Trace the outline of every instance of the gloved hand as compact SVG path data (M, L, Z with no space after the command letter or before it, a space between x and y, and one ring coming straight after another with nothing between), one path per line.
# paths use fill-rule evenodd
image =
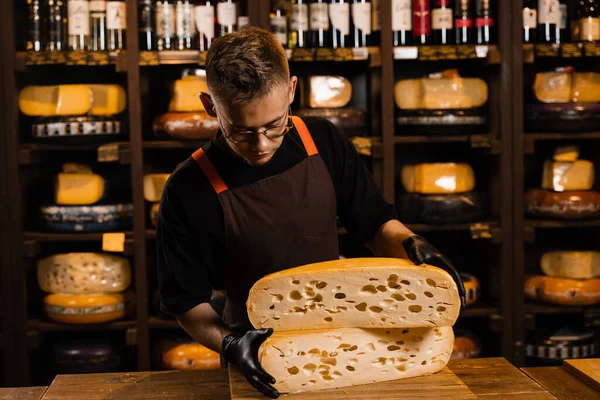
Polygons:
M258 360L258 350L260 346L273 332L272 328L265 329L251 330L244 334L234 333L228 335L223 339L222 346L222 351L224 359L228 362L238 367L251 385L259 391L272 398L279 398L279 392L271 385L277 381L263 369Z
M454 280L456 282L461 303L461 311L466 307L466 293L463 282L460 276L449 259L422 237L418 235L414 235L401 242L408 256L416 265L420 265L424 263L441 268L450 274Z

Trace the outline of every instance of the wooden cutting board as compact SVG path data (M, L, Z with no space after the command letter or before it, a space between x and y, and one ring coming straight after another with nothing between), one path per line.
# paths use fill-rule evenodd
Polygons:
M581 359L565 360L563 364L565 369L599 391L600 391L600 358L593 358L589 359Z
M412 399L441 399L466 400L478 399L454 373L446 367L435 374L421 377L402 379L364 385L353 386L336 389L328 389L317 391L292 394L282 394L278 399L301 399L326 400L338 399L351 400L379 398L389 400ZM229 373L231 396L232 400L240 400L257 399L264 400L268 398L251 386L238 368L229 364Z

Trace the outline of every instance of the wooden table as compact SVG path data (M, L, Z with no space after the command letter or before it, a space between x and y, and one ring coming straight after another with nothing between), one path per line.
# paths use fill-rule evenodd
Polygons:
M46 386L41 386L39 387L31 387L9 388L0 388L0 400L38 400L42 398L48 387Z
M580 360L566 360L562 366L550 367L540 367L522 368L522 371L538 383L559 400L591 400L600 398L600 387L597 382L600 376L600 359L582 359Z

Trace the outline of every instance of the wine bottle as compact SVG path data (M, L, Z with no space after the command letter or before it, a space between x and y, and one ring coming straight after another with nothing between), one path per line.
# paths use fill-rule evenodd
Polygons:
M196 32L195 26L194 5L188 0L177 0L175 6L175 19L176 47L177 50L184 50L193 49L196 44L195 36Z
M140 50L145 51L153 51L157 49L156 38L156 26L155 5L153 0L139 0L138 4L139 28L139 42Z
M538 0L538 36L537 41L540 43L554 43L556 40L556 32L559 16L559 7L558 0Z
M124 0L120 1L107 1L107 21L108 47L109 51L116 51L126 49L126 4Z
M454 10L455 41L456 44L469 44L474 43L474 17L473 0L457 0Z
M249 0L240 0L239 5L239 10L237 22L238 27L236 28L239 30L250 25L248 11L248 6L247 1Z
M370 36L371 34L371 5L370 0L354 0L351 6L351 22L352 40L351 40L353 47L367 47L371 40Z
M270 15L270 29L277 39L282 45L285 49L287 47L288 35L288 29L286 13L285 9L281 3L282 0L273 5Z
M157 47L159 51L166 50L171 50L174 48L175 34L175 17L174 0L157 0L156 7L156 18L157 40Z
M372 8L371 25L372 29L370 46L376 47L380 46L381 40L381 33L382 17L381 10L382 0L372 0L371 3L372 3L371 10Z
M558 17L557 25L556 30L556 39L555 43L559 44L567 42L568 40L567 34L568 30L568 7L567 0L559 0Z
M288 42L288 48L292 49L295 48L306 48L309 46L308 42L309 20L309 8L306 0L292 0L290 14Z
M47 23L45 24L47 27L47 40L45 48L46 51L62 51L66 49L67 45L67 5L64 0L47 0Z
M69 50L76 51L87 50L90 36L90 19L89 4L88 0L68 0L67 7L68 5L68 24Z
M412 20L411 0L392 0L392 20L393 42L393 46L409 45L413 43Z
M453 17L452 0L431 0L431 20L432 40L435 45L442 45L449 44L452 40L451 36L453 32Z
M200 51L207 51L210 47L215 36L215 0L200 0L199 4L195 8L195 20L198 38L198 42L197 46Z
M43 31L43 10L41 0L27 0L28 8L28 31L27 40L25 48L28 51L33 51L37 52L42 50L43 46L43 41L42 37Z
M328 0L311 0L309 8L309 42L311 47L316 48L325 48L330 47L330 29Z
M415 45L424 45L431 44L431 36L430 13L430 5L428 0L413 0L413 28Z
M537 39L537 9L536 0L524 0L523 5L522 20L523 18L523 43L535 43Z
M587 42L600 41L600 2L596 0L580 0L578 5L579 13L580 37L580 41Z
M216 26L218 36L223 36L226 34L234 32L237 28L237 7L236 0L222 0L217 3L216 7L217 21L217 28Z
M330 29L331 31L331 43L333 48L343 48L350 47L350 7L349 0L331 0L329 7L329 14L331 25Z
M477 41L478 44L490 44L496 42L495 14L492 0L476 0L476 13Z
M107 5L105 0L92 0L89 5L91 22L91 28L90 51L107 51L107 12L106 7Z

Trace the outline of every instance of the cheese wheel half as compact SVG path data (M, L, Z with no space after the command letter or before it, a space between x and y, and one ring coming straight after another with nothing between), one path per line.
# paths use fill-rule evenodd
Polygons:
M526 278L524 286L526 298L537 300L560 305L579 306L594 305L600 302L600 279L577 280L573 279L544 276L530 276Z
M556 162L547 160L544 164L542 183L542 188L553 190L558 192L571 191L583 191L591 189L594 183L594 167L593 163L587 160L577 160L573 162Z
M130 289L122 293L108 294L84 295L69 295L57 293L51 294L44 298L44 310L47 317L58 322L70 324L87 324L108 322L123 318L131 310L133 303L133 293Z
M267 275L254 284L250 291L246 306L250 321L255 328L271 327L275 330L302 330L355 327L360 328L375 328L452 326L458 317L460 307L457 286L451 276L442 269L424 264L419 266L406 259L373 257L341 259L316 263L289 269Z
M220 354L198 343L177 343L179 344L166 345L161 356L161 360L164 368L174 370L197 370L220 369Z
M541 260L541 268L544 273L549 276L576 279L586 279L595 278L600 276L600 252L596 251L551 251L542 255Z
M156 173L152 174L145 174L143 183L144 191L144 197L146 201L153 202L160 202L163 190L166 183L170 175L171 174L165 173Z
M79 84L63 84L65 85L43 86L28 86L21 90L19 94L19 107L22 113L29 116L39 116L43 117L64 116L82 115L90 112L93 104L93 98L92 91L89 85Z
M475 185L474 171L469 164L461 163L422 163L424 164L408 165L403 166L401 172L401 181L405 190L410 193L431 194L446 194L468 192L474 189Z

